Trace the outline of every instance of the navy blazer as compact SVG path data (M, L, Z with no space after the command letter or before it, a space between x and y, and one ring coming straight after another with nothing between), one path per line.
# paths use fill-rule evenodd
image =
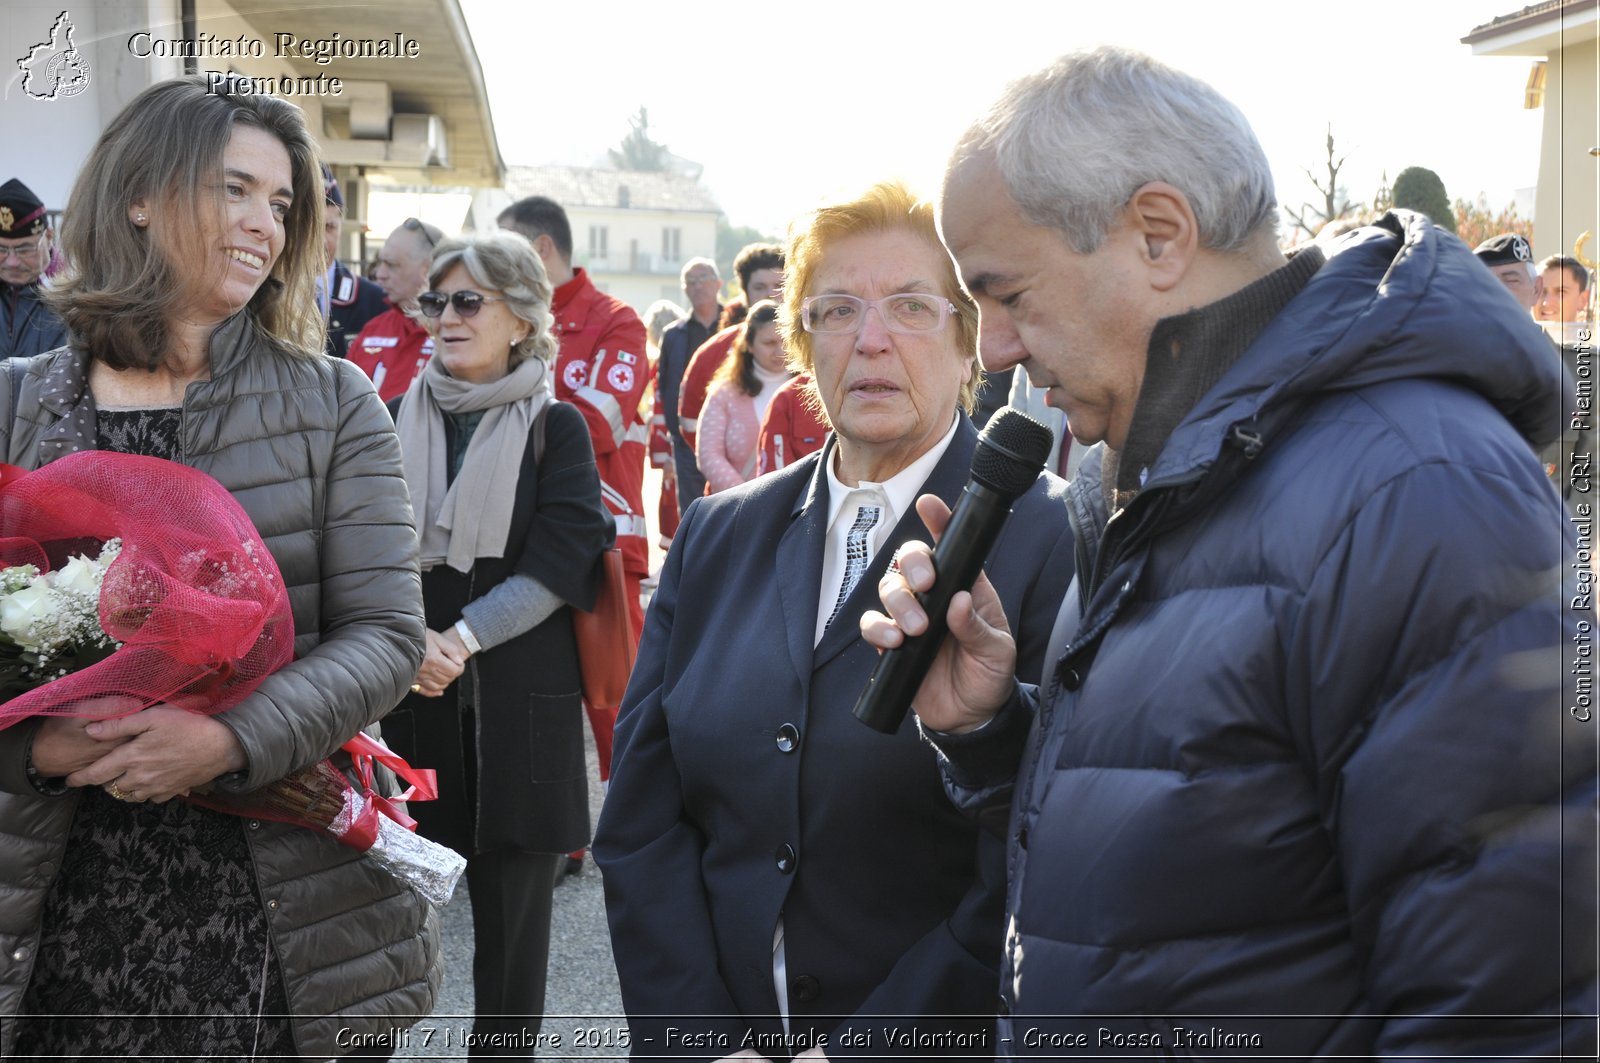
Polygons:
M714 1059L749 1046L776 1060L785 1057L772 970L774 928L783 916L792 1050L811 1046L824 1033L829 1057L901 1052L912 1057L942 1054L939 1047L887 1044L882 1016L978 1016L936 1026L969 1034L953 1054L992 1057L1005 872L999 841L947 801L935 756L909 719L895 735L882 735L855 720L850 711L877 658L859 634L857 618L877 603L877 584L899 544L932 537L913 510L902 518L819 645L813 650L828 509L826 449L783 470L695 502L685 515L663 570L617 727L613 776L593 849L604 876L611 933L634 1052ZM1019 641L1019 674L1037 678L1048 636L1072 574L1074 557L1062 481L1043 475L1017 503L986 568ZM920 491L955 501L968 477L978 434L963 415L955 438Z
M329 309L326 354L341 358L347 357L347 345L371 319L385 312L388 307L382 288L376 284L354 274L341 262L336 262Z

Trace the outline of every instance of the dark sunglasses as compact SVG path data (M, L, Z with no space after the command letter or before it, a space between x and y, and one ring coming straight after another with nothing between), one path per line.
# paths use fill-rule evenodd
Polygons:
M402 223L403 228L420 234L427 242L431 251L436 245L436 240L429 232L427 226L418 219L414 218L407 218Z
M478 292L470 290L460 290L448 295L441 292L429 290L419 295L417 299L421 313L426 317L435 318L441 317L447 305L453 305L458 316L462 318L470 318L476 315L485 303L500 302L504 299L485 296Z

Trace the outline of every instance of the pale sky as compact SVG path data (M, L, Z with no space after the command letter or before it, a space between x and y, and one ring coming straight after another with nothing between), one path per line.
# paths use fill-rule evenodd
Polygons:
M572 2L461 0L483 68L502 155L508 164L593 163L627 134L629 116L646 105L654 139L705 166L703 177L734 225L752 225L779 236L791 218L825 198L895 175L932 194L946 153L958 134L1010 80L1065 52L1105 43L1137 48L1213 84L1245 112L1268 154L1283 204L1320 199L1301 169L1322 170L1327 123L1348 162L1340 179L1354 201L1370 200L1385 168L1390 179L1408 165L1426 166L1440 174L1452 199L1485 193L1496 210L1536 183L1542 113L1521 108L1530 59L1476 57L1458 40L1474 27L1521 8L1526 0L1276 0L967 0L767 0L761 3Z

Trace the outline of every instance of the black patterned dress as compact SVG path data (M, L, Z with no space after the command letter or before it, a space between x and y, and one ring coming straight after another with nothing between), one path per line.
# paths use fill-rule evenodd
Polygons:
M286 994L270 945L267 920L257 888L243 820L174 800L161 804L121 802L95 787L85 788L69 834L62 867L46 895L37 961L17 1020L16 1057L246 1059L293 1055ZM97 448L180 460L180 408L98 411Z

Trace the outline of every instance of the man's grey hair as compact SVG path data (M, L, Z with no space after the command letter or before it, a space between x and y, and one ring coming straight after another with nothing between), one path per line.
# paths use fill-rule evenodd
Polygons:
M680 272L680 286L687 287L689 273L697 267L708 267L720 282L721 278L720 272L715 262L708 258L702 257L695 257L688 260L683 266Z
M1011 83L989 111L964 134L951 158L946 179L968 158L990 155L1010 194L1028 221L1062 231L1074 251L1086 255L1101 246L1118 213L1142 185L1158 180L1182 190L1196 216L1201 245L1219 252L1238 251L1259 234L1276 234L1278 205L1266 156L1242 112L1208 85L1137 52L1105 47L1062 57L1044 69Z

